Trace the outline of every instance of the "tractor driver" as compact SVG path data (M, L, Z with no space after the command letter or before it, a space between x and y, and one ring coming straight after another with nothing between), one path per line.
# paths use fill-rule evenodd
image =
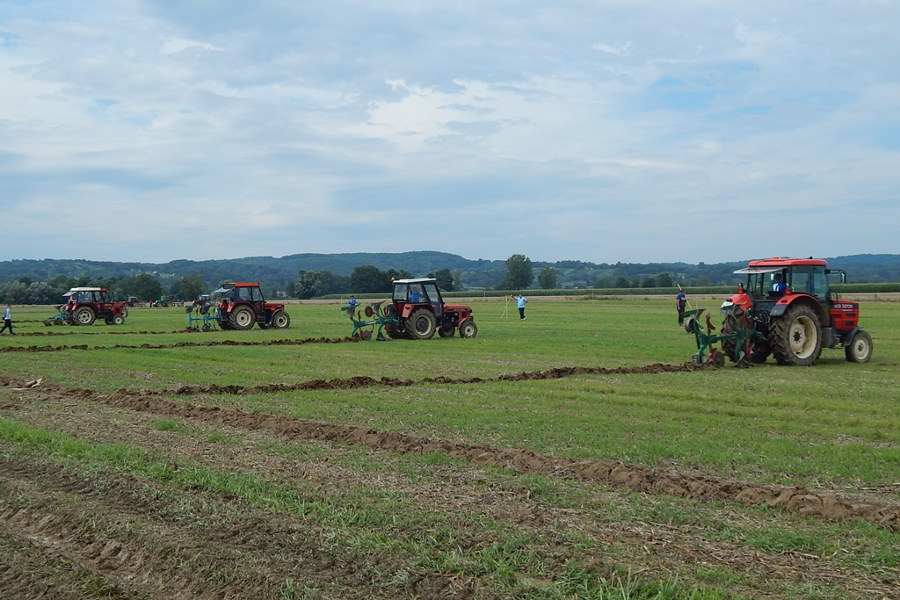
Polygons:
M785 294L787 287L783 280L783 275L780 273L776 273L773 277L772 283L770 287L770 295L778 297L782 296Z

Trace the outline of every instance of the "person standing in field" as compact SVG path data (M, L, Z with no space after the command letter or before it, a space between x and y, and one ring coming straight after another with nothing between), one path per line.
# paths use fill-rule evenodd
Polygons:
M686 296L683 290L679 288L679 290L676 296L676 307L678 315L678 324L681 325L683 324L684 313L687 301Z
M528 301L528 299L522 295L517 294L514 297L517 303L517 308L521 319L526 319L525 312L525 306Z
M5 309L3 313L3 326L0 330L0 334L1 334L8 329L11 335L15 335L13 328L11 312L11 303Z

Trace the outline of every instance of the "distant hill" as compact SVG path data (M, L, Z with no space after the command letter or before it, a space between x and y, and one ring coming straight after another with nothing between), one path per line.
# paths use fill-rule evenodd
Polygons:
M266 289L287 289L288 283L297 280L299 271L329 271L338 275L349 275L357 266L372 265L383 271L391 269L407 271L419 277L441 269L448 269L458 275L464 288L489 288L501 281L506 273L505 260L471 260L454 254L430 251L414 251L398 253L296 254L278 258L265 256L201 261L177 260L166 263L125 263L76 259L9 260L0 262L0 284L10 281L48 281L56 278L101 280L107 278L128 277L143 273L157 274L162 281L172 281L188 275L199 275L211 285L228 280L260 281ZM663 273L673 281L683 282L687 285L714 285L735 283L733 272L747 261L708 264L668 263L594 263L575 260L550 262L531 259L535 272L545 267L553 267L557 273L558 287L625 287L623 283L635 287L654 287L653 280ZM900 254L863 254L828 258L832 267L846 269L852 282L900 282Z

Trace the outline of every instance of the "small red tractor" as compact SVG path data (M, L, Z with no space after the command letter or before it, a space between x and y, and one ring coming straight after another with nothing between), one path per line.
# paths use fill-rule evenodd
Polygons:
M250 283L246 282L232 283L225 283L218 289L213 292L216 302L216 315L219 327L223 329L243 330L252 328L255 322L261 329L273 328L282 329L290 326L290 318L283 303L266 302L258 283Z
M830 286L830 279L838 275L843 283L846 279L845 271L828 268L827 261L820 259L776 258L753 260L735 274L746 275L746 282L739 285L737 292L722 304L721 311L725 318L719 335L711 334L713 328L708 317L705 334L699 324L699 316L703 309L686 312L685 329L696 335L699 351L695 356L695 362L706 362L703 353L714 342L721 342L723 352L741 367L751 363L763 363L771 354L780 365L808 366L816 363L823 347L844 349L846 360L852 362L868 362L872 356L873 344L871 336L859 326L859 302L839 299ZM708 357L721 364L725 358L712 348Z
M365 307L355 305L343 308L354 323L353 337L368 339L372 337L372 327L378 326L378 339L383 339L382 328L393 339L431 339L437 331L440 337L448 338L453 336L458 329L461 338L473 338L478 334L471 307L464 305L445 303L434 278L417 278L393 280L392 300L375 302Z
M99 287L74 287L62 296L67 299L65 305L59 307L59 315L44 322L53 321L73 325L92 325L96 319L103 319L107 325L122 325L128 313L126 301L112 301L108 289Z

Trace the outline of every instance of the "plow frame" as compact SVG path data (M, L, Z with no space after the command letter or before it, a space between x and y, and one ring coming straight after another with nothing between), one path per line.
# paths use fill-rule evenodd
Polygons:
M208 303L204 303L198 304L196 303L187 307L186 311L188 318L188 329L208 331L216 329L220 321L220 312L218 306L214 306Z
M353 328L350 337L366 340L371 339L377 325L376 341L387 341L388 339L383 332L384 327L390 325L399 325L399 321L391 301L387 300L382 300L363 305L346 306L341 308L348 316L353 324Z
M701 316L707 309L697 309L684 311L684 329L690 334L694 335L698 351L693 355L692 360L695 364L704 364L710 362L720 367L725 365L726 351L715 348L715 344L725 342L733 342L733 353L730 357L738 367L748 367L750 363L750 358L753 341L764 337L762 333L756 331L742 309L735 307L730 310L724 310L725 318L721 333L713 333L717 328L711 324L709 313L705 317L705 324L701 325Z

